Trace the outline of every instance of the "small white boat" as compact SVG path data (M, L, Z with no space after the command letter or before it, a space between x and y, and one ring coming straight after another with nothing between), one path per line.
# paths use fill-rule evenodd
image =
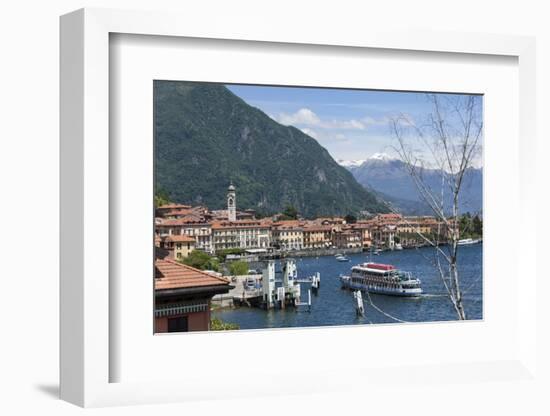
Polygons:
M403 248L401 244L400 243L396 243L394 248L396 249L394 250L403 250Z
M343 255L340 255L336 257L336 260L340 262L347 262L351 260L347 257Z
M481 239L476 239L468 238L466 239L462 239L457 242L457 245L461 246L466 245L471 245L476 244L481 242Z

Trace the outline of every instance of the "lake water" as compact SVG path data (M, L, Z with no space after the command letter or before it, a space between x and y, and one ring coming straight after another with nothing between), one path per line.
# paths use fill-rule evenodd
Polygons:
M297 312L294 308L265 310L245 307L213 311L212 315L228 322L239 324L241 329L250 329L336 325L393 323L397 322L378 311L368 303L368 297L364 294L365 317L356 316L353 292L340 289L339 274L349 274L352 266L367 261L391 264L402 270L411 272L413 276L421 279L424 293L421 297L415 298L398 297L370 294L371 300L380 309L390 315L407 322L421 322L457 320L456 313L445 292L445 288L436 270L430 261L435 256L433 247L389 252L384 252L377 256L362 253L349 255L350 262L337 262L333 256L300 258L296 259L299 278L310 276L316 272L321 272L321 286L317 295L312 295L311 313L303 310ZM461 283L464 293L464 303L468 319L482 319L482 244L459 247L459 268ZM302 283L302 301L307 301L307 291L310 285ZM277 261L276 270L281 270ZM277 280L282 277L278 273Z

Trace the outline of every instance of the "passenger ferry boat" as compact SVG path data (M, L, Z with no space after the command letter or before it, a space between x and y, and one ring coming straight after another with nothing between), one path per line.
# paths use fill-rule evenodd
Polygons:
M363 263L352 267L350 276L340 275L342 287L348 289L366 291L370 293L399 296L418 296L422 294L421 282L420 279L413 278L409 272L400 271L391 265L376 263Z

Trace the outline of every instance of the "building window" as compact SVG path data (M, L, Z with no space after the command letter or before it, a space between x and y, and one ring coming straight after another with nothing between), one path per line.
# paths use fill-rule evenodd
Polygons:
M186 316L182 317L172 318L168 318L168 332L188 332L188 318L189 317Z

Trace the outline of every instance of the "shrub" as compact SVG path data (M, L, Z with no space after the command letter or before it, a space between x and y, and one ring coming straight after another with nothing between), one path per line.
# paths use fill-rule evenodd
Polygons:
M243 261L233 261L229 266L229 268L230 274L234 276L239 275L244 275L248 274L248 263Z
M187 257L182 260L183 263L192 267L204 270L210 270L219 271L219 261L214 257L209 256L208 254L199 250L194 250Z
M210 324L210 330L214 331L233 330L237 330L241 328L238 324L230 323L225 322L218 318L212 318Z

